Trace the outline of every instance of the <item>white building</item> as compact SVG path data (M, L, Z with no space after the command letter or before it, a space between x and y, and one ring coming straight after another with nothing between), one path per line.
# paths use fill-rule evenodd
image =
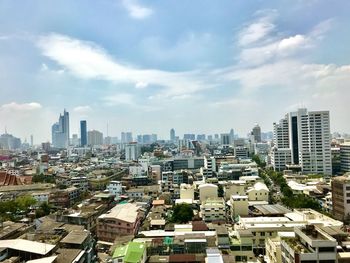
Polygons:
M122 185L120 181L110 181L110 183L111 184L107 185L107 190L117 198L122 194Z
M313 262L317 263L328 262L337 262L337 242L335 239L319 228L312 225L308 225L304 227L295 227L294 230L295 234L295 238L281 238L281 250L282 262L287 263L294 263Z
M128 161L136 161L140 157L141 153L140 147L136 142L132 142L125 145L125 160Z
M311 174L310 173L331 175L332 173L331 153L330 122L329 111L313 111L308 112L307 109L298 109L298 111L288 113L278 124L274 123L274 147L272 150L271 162L275 170L280 170L284 169L285 165L290 164L299 165L304 173Z
M217 199L218 197L218 186L213 184L203 184L198 187L199 189L199 196L201 203L204 201L209 198L213 199Z

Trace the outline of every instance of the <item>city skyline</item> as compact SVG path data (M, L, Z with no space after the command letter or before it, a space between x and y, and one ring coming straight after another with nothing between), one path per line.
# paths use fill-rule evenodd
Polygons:
M341 25L350 22L346 11L350 5L347 1L328 2L322 1L296 1L285 3L278 1L261 2L227 1L220 4L210 1L194 1L179 6L177 1L169 1L165 4L159 1L103 1L93 6L81 1L62 1L58 3L25 3L17 1L0 1L0 67L3 73L1 78L0 119L1 127L18 137L29 139L32 133L36 143L50 140L50 125L56 121L58 113L65 107L70 113L71 134L79 134L79 120L87 120L91 129L101 130L105 135L108 122L110 135L129 130L135 134L146 133L157 133L160 138L168 138L170 128L175 127L178 134L190 132L211 134L227 132L233 127L238 134L246 135L257 122L263 131L271 131L273 122L280 117L281 113L293 111L304 106L311 110L329 110L331 118L331 131L350 132L346 111L350 79L348 58L350 29ZM307 16L317 9L318 16Z

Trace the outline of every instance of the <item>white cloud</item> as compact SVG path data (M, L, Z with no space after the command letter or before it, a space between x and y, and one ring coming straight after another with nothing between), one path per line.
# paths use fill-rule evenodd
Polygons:
M262 40L273 32L275 28L275 26L273 22L276 17L276 11L274 10L264 10L266 11L256 13L260 16L256 21L255 21L244 28L241 31L238 36L238 42L240 46L245 46L250 45Z
M92 108L88 105L84 105L86 106L75 106L77 107L73 108L73 111L79 114L87 114L92 111Z
M135 84L135 88L139 89L143 89L147 87L148 87L149 84L145 82L138 82Z
M30 111L40 109L42 108L42 105L36 102L24 103L21 104L16 102L10 102L12 103L4 104L1 107L2 110L13 111Z
M135 100L132 94L124 93L119 93L121 94L117 94L109 96L104 97L103 99L106 103L108 106L123 105L135 105Z
M165 88L156 96L164 97L168 97L196 92L205 89L212 87L205 78L205 74L200 72L173 72L151 69L140 69L133 67L124 65L116 61L102 49L93 43L79 40L58 34L50 34L39 39L38 44L44 55L55 61L74 75L84 79L97 79L117 82L134 83L135 86L138 83L145 83L158 85Z
M126 8L129 14L132 18L139 19L144 19L152 15L153 14L153 10L151 8L142 6L139 4L138 4L136 0L123 0L122 2L124 7Z

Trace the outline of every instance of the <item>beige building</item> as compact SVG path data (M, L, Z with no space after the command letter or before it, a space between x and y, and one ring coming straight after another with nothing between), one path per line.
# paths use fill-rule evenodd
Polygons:
M251 231L249 230L240 229L236 231L233 231L233 235L231 237L231 253L234 257L236 263L247 262L256 262L256 260L253 251L253 235Z
M245 185L246 185L245 181L241 180L238 180L234 181L229 181L225 186L225 199L228 200L230 199L232 195L245 195Z
M287 237L291 238L295 237L295 233L293 232L279 232L276 237L267 238L265 243L267 263L282 263L281 246L281 238L283 237Z
M203 202L202 203L200 207L201 215L203 221L208 222L226 222L226 216L225 201L221 198L217 199L207 199Z
M256 182L252 187L247 190L247 193L249 201L264 201L268 202L269 196L269 190L265 184L260 182Z
M333 213L334 217L338 219L339 220L343 220L350 219L350 173L346 173L346 174L342 176L334 177L332 181L332 199Z
M229 204L231 208L231 216L232 220L234 220L239 216L248 216L248 196L244 195L232 195L228 203L230 203Z
M194 200L194 190L195 186L193 185L185 184L181 184L180 187L180 199L190 199Z
M199 196L201 203L205 200L209 198L213 199L217 199L218 197L218 186L213 184L201 184L203 185L199 185Z

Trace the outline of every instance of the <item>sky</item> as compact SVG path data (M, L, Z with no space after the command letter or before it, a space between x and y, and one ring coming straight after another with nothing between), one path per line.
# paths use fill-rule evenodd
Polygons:
M350 1L346 0L223 0L219 1L207 0L101 0L97 1L75 0L52 1L48 0L0 0L0 134L5 131L23 139L34 135L34 143L51 140L51 125L57 121L64 108L69 111L71 133L79 133L79 120L87 120L89 130L95 129L107 134L111 136L120 136L121 131L131 131L135 134L157 133L160 138L169 139L169 130L174 127L178 136L187 133L203 133L210 134L228 132L232 127L237 134L246 135L257 122L265 132L272 130L272 124L280 119L287 113L306 106L309 110L330 110L332 131L350 132L349 112L350 88Z

